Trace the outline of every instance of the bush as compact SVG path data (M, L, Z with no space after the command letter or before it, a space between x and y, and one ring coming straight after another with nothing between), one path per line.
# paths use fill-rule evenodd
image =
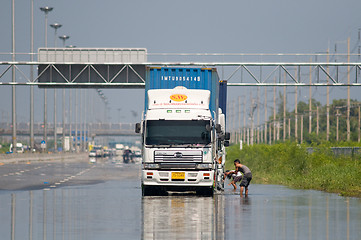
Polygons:
M335 156L330 149L330 143L320 144L314 149L313 153L308 153L307 150L308 145L301 145L291 142L286 142L273 145L260 144L251 146L245 146L241 151L238 144L227 148L227 156L226 169L234 169L233 160L237 158L251 169L253 174L253 181L256 183L280 184L296 188L321 190L324 191L338 193L344 195L361 197L361 156ZM357 143L341 143L340 146L357 146Z

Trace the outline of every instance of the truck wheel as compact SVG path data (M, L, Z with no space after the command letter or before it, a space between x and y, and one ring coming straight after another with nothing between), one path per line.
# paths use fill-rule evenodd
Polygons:
M213 192L213 188L201 188L200 190L199 188L196 192L197 195L200 196L213 196L214 190Z
M148 186L142 185L142 196L167 196L167 192L163 189L161 187L153 186Z
M152 187L142 185L142 196L151 196L153 195L153 191Z

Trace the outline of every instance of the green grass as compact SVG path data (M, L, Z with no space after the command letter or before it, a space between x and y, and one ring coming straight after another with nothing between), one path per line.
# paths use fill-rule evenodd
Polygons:
M230 146L227 150L227 156L226 169L234 169L233 160L237 158L251 169L254 183L269 184L278 184L300 189L312 189L335 193L346 196L350 196L361 197L361 156L352 157L348 156L334 156L331 152L328 145L321 145L317 146L317 150L311 154L307 154L307 146L289 142L272 145L267 145L261 144L250 146L244 146L243 150L239 150L239 145Z

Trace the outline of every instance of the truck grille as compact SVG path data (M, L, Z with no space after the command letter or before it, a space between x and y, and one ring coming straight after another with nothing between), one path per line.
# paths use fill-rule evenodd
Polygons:
M155 163L201 163L203 159L202 151L200 150L188 150L184 151L184 150L180 151L174 150L169 150L165 151L155 151L154 154L154 159Z

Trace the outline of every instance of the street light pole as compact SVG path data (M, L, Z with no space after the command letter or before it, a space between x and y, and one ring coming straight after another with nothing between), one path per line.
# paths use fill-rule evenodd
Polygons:
M54 46L56 49L57 45L57 31L61 26L62 28L62 25L58 23L55 23L50 25L53 29L54 28L55 31L54 36Z
M58 89L54 88L54 152L57 152L57 90ZM62 25L58 23L55 23L50 25L55 30L54 37L54 46L56 49L57 45L57 32L58 28L62 27Z
M55 87L54 92L54 151L57 152L57 90ZM57 32L58 28L62 27L62 25L58 23L55 23L50 25L55 30L54 33L54 46L56 49L57 45ZM64 129L63 130L64 132Z
M47 145L47 90L45 87L44 92L44 134L43 139ZM40 10L44 12L45 16L45 47L47 47L47 33L48 17L48 13L54 9L51 7L41 7ZM43 150L46 150L47 146L46 148Z
M16 131L16 89L14 84L12 87L12 136L13 152L15 152L17 140ZM12 0L12 61L15 62L15 0ZM16 74L15 70L15 66L13 66L12 69L12 82L16 83L16 78L15 74Z
M65 149L65 118L66 120L65 111L65 88L63 88L62 91L62 99L63 97L62 106L63 115L62 120L62 127L63 129L62 134L62 138L63 152ZM65 46L65 41L70 38L68 37L70 36L64 35L58 37L63 40L63 49ZM69 93L69 101L70 99L70 91ZM70 134L69 135L70 137Z
M34 99L34 87L32 84L30 87L30 148L31 152L33 152L34 146ZM30 52L31 63L34 59L34 0L31 0L31 14L30 12L31 18L31 26L30 37L31 41L30 46ZM33 82L33 73L34 69L32 64L30 67L30 81Z
M71 37L67 35L63 35L58 37L62 40L63 40L63 48L65 48L65 41Z

